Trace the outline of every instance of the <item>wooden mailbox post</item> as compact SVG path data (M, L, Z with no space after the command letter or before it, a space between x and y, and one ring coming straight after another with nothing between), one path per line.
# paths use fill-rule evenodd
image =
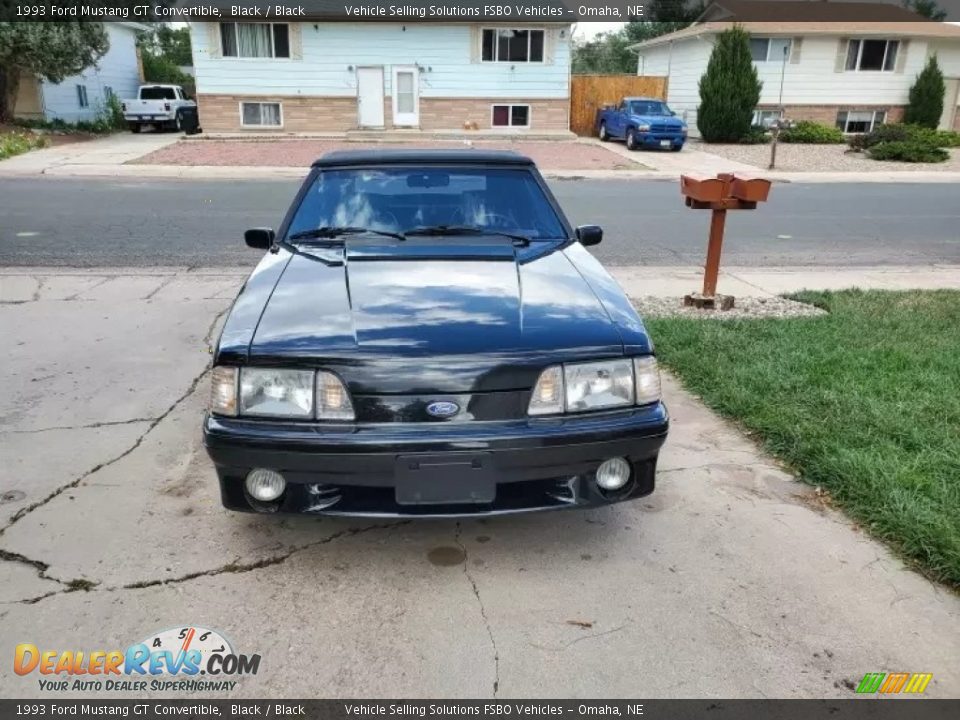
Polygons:
M711 209L712 213L702 293L695 293L685 296L683 304L703 308L718 308L726 311L734 306L733 296L717 295L717 283L727 210L754 210L759 202L767 201L771 184L769 180L738 178L730 173L721 173L715 178L703 178L685 175L681 176L681 191L687 206L693 209Z

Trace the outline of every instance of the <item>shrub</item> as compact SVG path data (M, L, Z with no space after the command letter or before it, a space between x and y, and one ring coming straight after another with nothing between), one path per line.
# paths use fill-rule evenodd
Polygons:
M960 147L960 133L952 131L930 129L916 125L899 124L879 125L870 133L854 136L847 140L853 150L865 150L884 142L918 142L941 148L950 147Z
M918 125L932 130L936 129L943 111L945 90L944 78L937 61L936 55L932 55L924 68L917 77L909 92L909 103L904 116L904 123Z
M870 159L919 163L936 163L945 161L950 157L948 152L931 144L915 140L889 141L879 143L867 149Z
M754 127L753 126L747 134L740 138L738 142L745 145L766 144L771 142L771 137L764 128Z
M711 55L706 71L699 81L700 105L698 109L697 124L704 141L709 143L736 142L749 134L754 110L758 103L762 86L751 58L748 33L739 26L735 26L719 34Z
M810 121L800 121L793 126L781 132L778 140L785 143L821 144L841 144L845 142L844 135L840 129L832 126L824 125Z
M12 133L0 134L0 160L4 159L27 152L33 149L45 147L48 144L45 137L16 132L10 132Z

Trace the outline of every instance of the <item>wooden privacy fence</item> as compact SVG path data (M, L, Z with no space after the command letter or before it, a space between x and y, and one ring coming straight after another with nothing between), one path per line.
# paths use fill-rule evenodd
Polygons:
M588 74L590 75L571 75L570 116L570 130L580 136L591 136L596 134L595 122L597 110L605 105L615 105L622 97L643 96L665 99L667 78L662 76L638 76L618 74L614 75Z

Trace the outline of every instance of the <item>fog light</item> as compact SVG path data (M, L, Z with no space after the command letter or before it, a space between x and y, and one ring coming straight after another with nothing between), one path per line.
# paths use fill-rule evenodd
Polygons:
M603 462L596 472L596 483L601 489L609 491L614 491L622 488L628 482L631 472L630 464L624 458L613 458Z
M265 502L272 502L281 496L285 489L286 481L280 473L265 469L255 469L248 474L245 482L246 490L253 499Z

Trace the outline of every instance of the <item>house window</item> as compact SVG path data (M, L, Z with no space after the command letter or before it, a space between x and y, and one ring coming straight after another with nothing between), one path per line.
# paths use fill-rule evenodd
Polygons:
M76 87L78 102L80 108L85 108L89 107L89 103L88 98L87 89L86 85L77 84Z
M224 57L252 58L290 58L289 25L284 23L220 23L222 52Z
M847 48L846 71L894 71L900 42L896 40L851 39Z
M103 91L105 100L109 103L115 96L114 92L111 86L104 86Z
M240 106L241 116L241 125L244 127L282 127L282 109L280 103L262 102L241 102Z
M750 38L750 49L753 62L781 62L786 58L788 58L792 42L790 38Z
M483 62L543 62L544 56L544 30L497 28L497 29L483 29L482 58Z
M530 127L530 105L493 105L491 125L494 127Z
M761 127L765 129L769 128L783 116L780 110L762 110L758 109L754 111L751 125L755 127Z
M838 113L836 126L841 129L844 133L854 134L871 132L876 126L883 124L885 120L886 112L882 110L875 111L842 111Z

